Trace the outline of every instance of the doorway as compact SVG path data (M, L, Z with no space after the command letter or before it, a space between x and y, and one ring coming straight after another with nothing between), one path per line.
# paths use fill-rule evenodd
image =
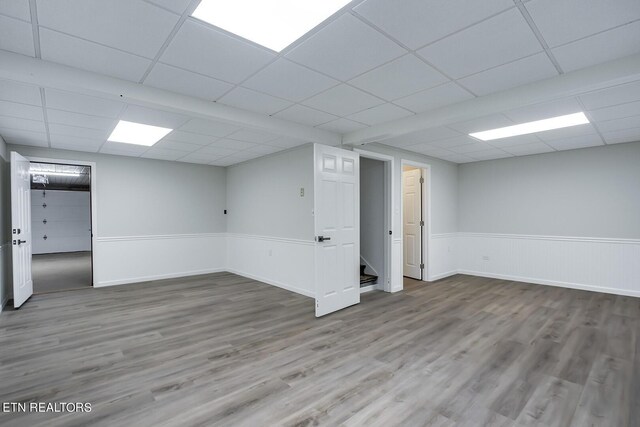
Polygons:
M32 266L33 290L35 294L77 289L89 288L93 286L92 239L92 168L88 165L78 165L32 161L30 165L31 193Z
M393 165L393 158L388 156L356 149L360 156L360 293L375 290L391 292L391 273L392 239L391 230L392 212L391 181Z
M425 180L427 173L426 169L408 164L403 164L402 173L402 226L403 248L403 277L422 281L426 279L425 270L425 254L426 250L425 239L426 212L425 205L425 191L426 187Z

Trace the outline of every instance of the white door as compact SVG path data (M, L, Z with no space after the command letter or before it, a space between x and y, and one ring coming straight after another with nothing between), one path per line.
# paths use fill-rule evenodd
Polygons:
M421 249L422 241L422 213L421 169L411 169L413 170L403 171L403 240L404 244L403 253L403 275L415 279L422 280L422 253Z
M359 255L359 155L351 151L315 144L314 149L314 210L316 241L315 248L315 282L316 316L320 317L360 302Z
M30 162L19 154L11 152L11 185L12 257L13 279L13 299L15 308L19 307L33 294L33 286L31 270L32 243L31 234L30 174Z

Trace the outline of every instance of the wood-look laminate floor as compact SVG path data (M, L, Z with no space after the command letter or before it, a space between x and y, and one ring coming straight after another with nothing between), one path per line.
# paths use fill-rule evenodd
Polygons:
M91 402L92 412L83 414L0 414L0 425L87 426L281 425L410 426L637 426L640 422L640 299L460 275L429 284L408 281L403 293L371 292L363 295L362 304L316 320L311 299L229 273L35 296L21 309L0 314L0 402Z

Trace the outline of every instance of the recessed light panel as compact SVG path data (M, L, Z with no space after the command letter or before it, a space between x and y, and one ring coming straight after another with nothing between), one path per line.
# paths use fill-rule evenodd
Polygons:
M147 146L152 146L174 129L166 128L142 124L128 121L120 120L108 139L108 141Z
M279 52L315 27L323 21L349 3L349 0L202 0L192 16L213 25L273 50Z
M589 124L589 121L583 112L582 112L536 121L500 128L468 134L472 137L485 141L493 140L545 131L585 124Z

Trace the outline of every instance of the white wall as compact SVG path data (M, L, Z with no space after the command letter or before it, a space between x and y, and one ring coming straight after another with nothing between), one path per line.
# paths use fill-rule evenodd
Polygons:
M640 296L640 142L638 142L459 165L459 249L458 268L461 272L478 275L631 295Z
M313 146L309 144L301 147L232 166L227 169L228 243L228 270L249 277L309 296L314 296L313 274L314 270L313 173ZM300 188L304 188L304 196L300 195Z
M9 146L26 157L40 157L64 160L75 160L96 162L96 169L92 171L97 184L96 197L97 226L94 230L95 239L94 254L94 286L102 286L203 273L224 270L226 263L226 220L223 212L226 200L226 173L224 168L202 165L67 151L25 146Z
M375 159L361 158L360 163L360 252L365 264L373 270L367 269L368 273L377 275L382 278L386 277L384 270L384 245L388 230L385 229L384 178L385 178L384 163Z
M9 156L4 139L0 135L0 312L7 301L11 293L10 287L11 283L10 276L10 233L10 197L9 174Z
M31 194L32 240L32 254L42 254L87 251L91 251L91 203L89 191L76 191L32 189Z

